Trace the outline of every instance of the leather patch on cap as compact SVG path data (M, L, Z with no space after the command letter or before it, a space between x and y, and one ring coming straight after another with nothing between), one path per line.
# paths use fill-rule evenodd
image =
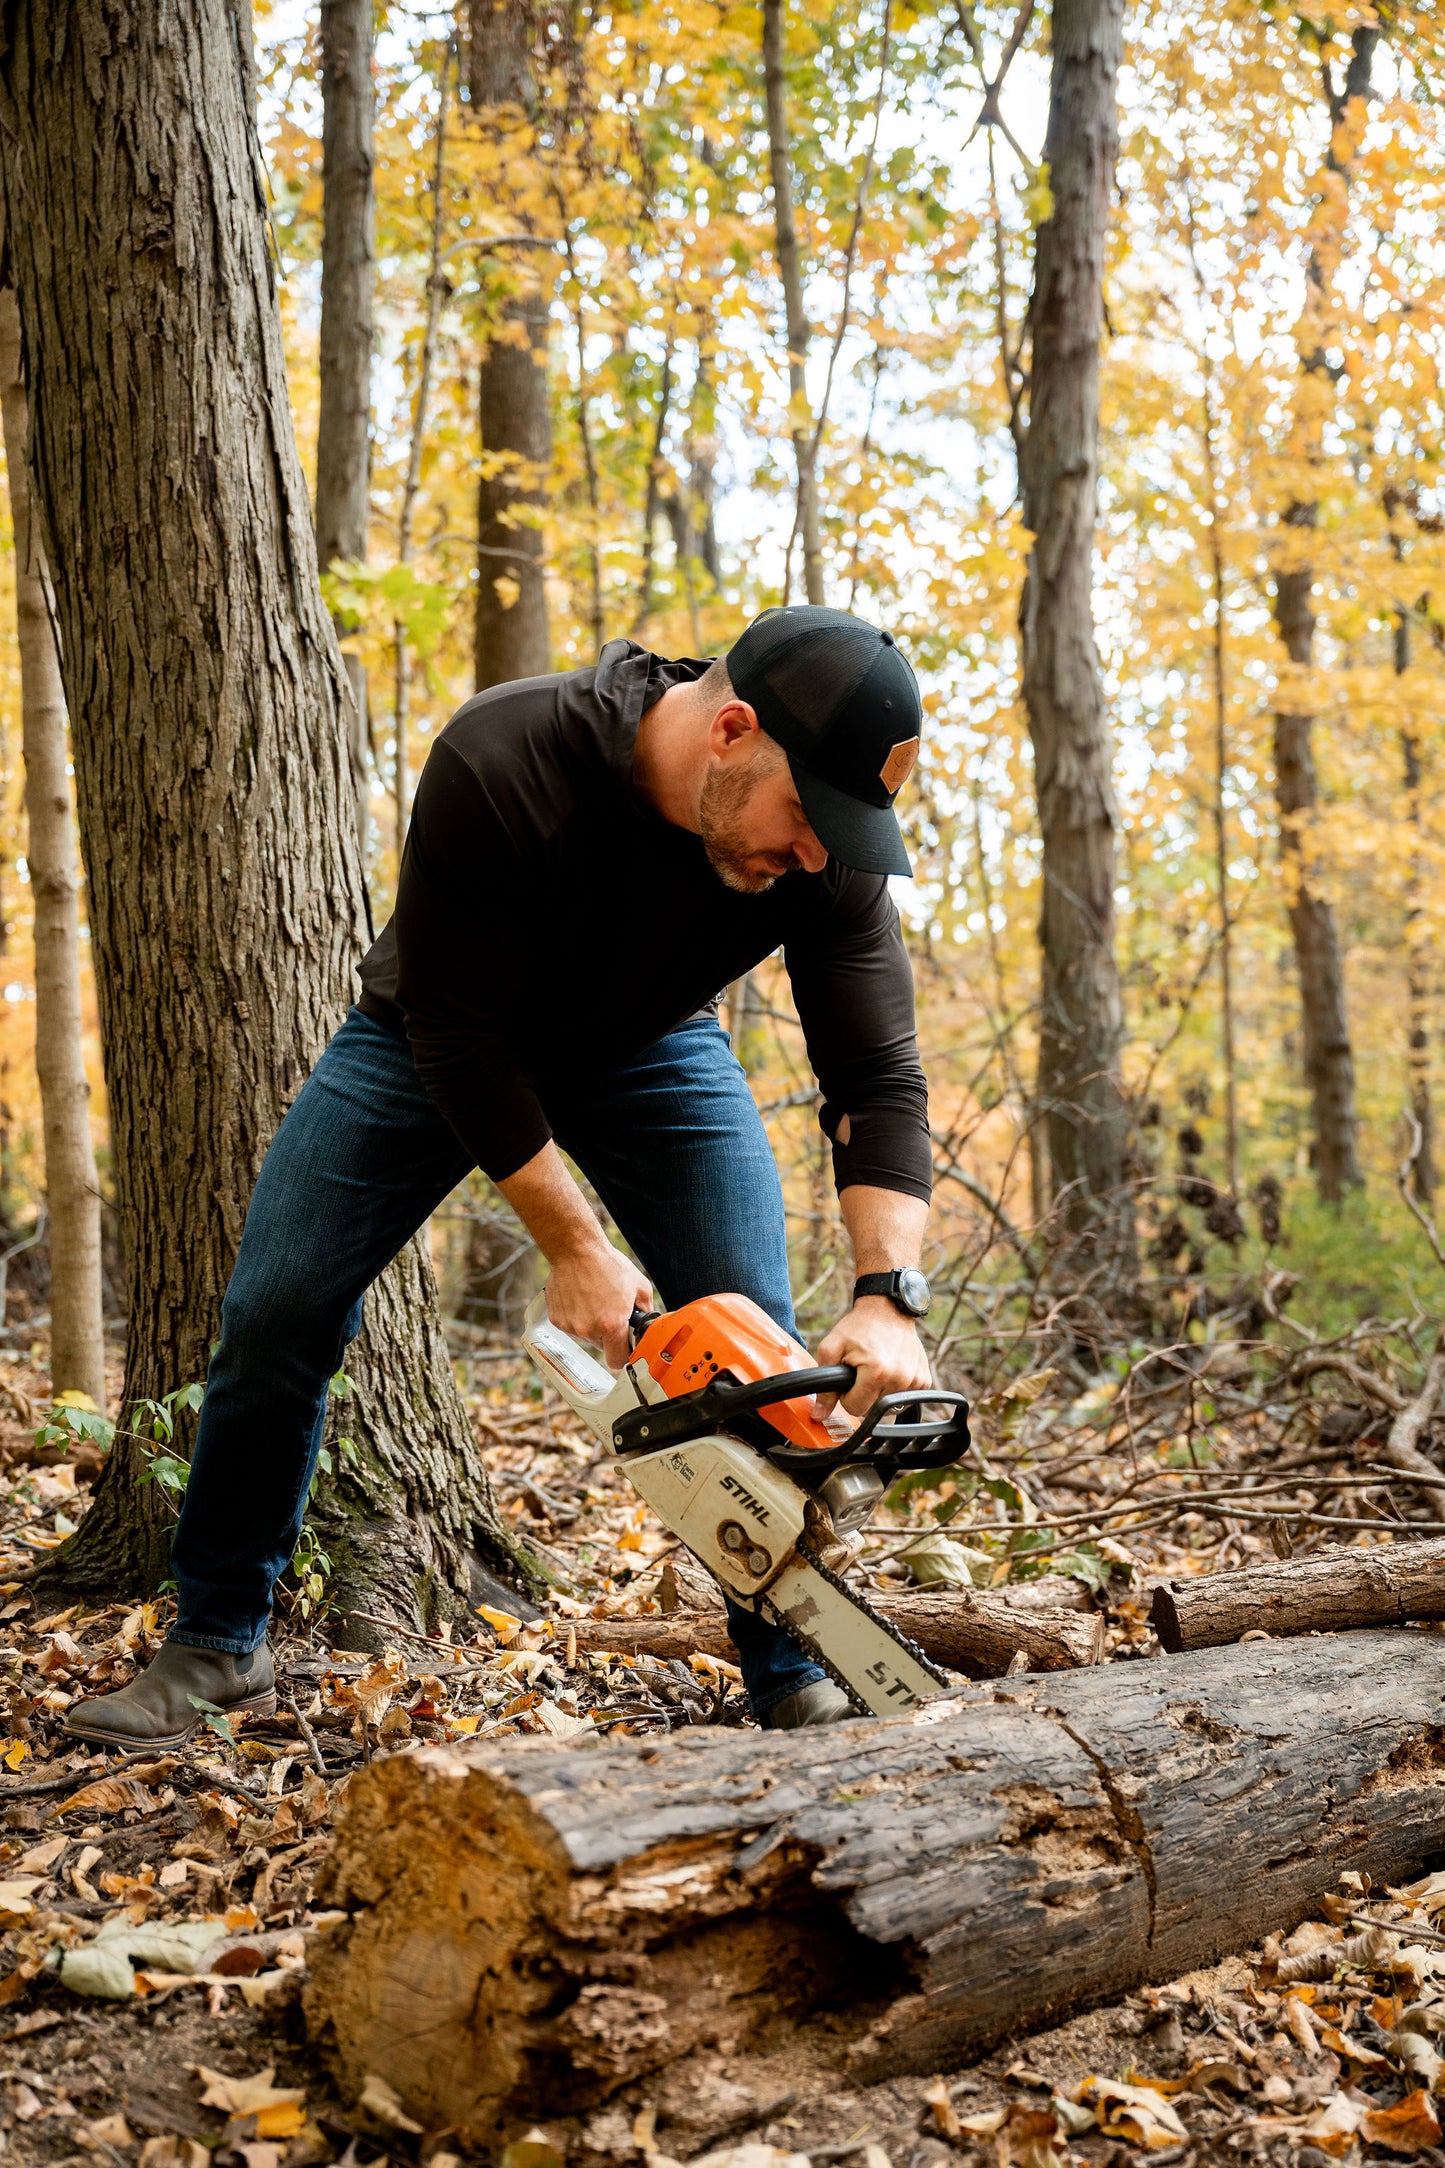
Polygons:
M893 745L880 771L880 778L889 794L896 794L910 775L916 762L920 747L920 740L916 736Z

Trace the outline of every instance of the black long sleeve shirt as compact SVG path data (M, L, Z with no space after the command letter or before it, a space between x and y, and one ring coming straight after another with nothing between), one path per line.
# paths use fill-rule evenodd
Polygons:
M425 1088L489 1177L503 1181L539 1151L552 1134L543 1107L552 1082L574 1096L588 1075L616 1068L717 999L719 990L782 946L809 1052L824 1097L819 1121L833 1143L835 1180L930 1197L932 1165L926 1087L915 1040L912 975L886 879L829 863L820 875L794 871L757 896L730 891L711 869L700 838L663 821L636 795L630 771L640 716L669 686L701 675L705 662L660 660L627 640L608 644L595 668L496 686L465 703L437 739L420 778L401 870L395 914L362 963L361 1009L409 1039Z

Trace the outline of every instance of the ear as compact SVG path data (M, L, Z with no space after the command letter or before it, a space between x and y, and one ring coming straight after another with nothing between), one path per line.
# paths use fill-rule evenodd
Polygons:
M715 713L709 726L708 752L716 758L748 761L751 757L762 733L755 711L748 703L737 700L731 700L722 704Z

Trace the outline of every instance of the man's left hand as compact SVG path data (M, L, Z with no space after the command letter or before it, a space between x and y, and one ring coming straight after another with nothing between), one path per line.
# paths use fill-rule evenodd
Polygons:
M861 1418L881 1394L925 1387L933 1385L931 1366L913 1320L902 1314L888 1297L866 1296L858 1300L817 1347L818 1365L846 1364L857 1368L857 1381L840 1402L845 1412ZM840 1399L837 1394L819 1394L815 1403L819 1418L825 1420Z

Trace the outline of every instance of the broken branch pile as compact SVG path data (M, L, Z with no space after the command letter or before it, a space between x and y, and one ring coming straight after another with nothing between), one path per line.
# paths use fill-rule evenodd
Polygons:
M1239 1648L1027 1679L933 1704L920 1718L856 1723L786 1734L701 1731L576 1753L545 1744L430 1749L376 1763L351 1782L327 1897L352 1915L320 1939L308 2009L351 2086L382 2070L417 2118L483 2140L517 2116L567 2114L715 2043L765 2050L771 2029L853 2081L933 2067L1050 2016L1186 1970L1294 1925L1342 1870L1399 1881L1445 1837L1445 1643L1403 1631Z

